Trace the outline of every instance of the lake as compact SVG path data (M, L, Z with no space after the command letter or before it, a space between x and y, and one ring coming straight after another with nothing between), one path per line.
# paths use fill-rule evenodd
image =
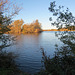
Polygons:
M37 72L39 72L42 67L43 64L41 63L42 57L42 53L41 49L42 47L48 56L50 55L51 59L53 57L55 50L55 44L58 44L60 48L61 44L62 46L62 42L60 42L60 41L55 35L55 31L45 31L39 34L38 33L34 34L22 34L17 36L15 45L13 45L4 49L5 50L8 52L12 52L18 55L18 56L15 60L16 64L20 65L18 67L18 68L23 71L26 72L33 74Z

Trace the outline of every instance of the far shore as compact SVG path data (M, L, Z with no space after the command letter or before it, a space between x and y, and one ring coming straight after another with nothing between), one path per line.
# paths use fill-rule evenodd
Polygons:
M70 30L66 29L62 28L64 29L47 29L49 30L45 29L47 30L41 30L44 31L75 31L75 30Z

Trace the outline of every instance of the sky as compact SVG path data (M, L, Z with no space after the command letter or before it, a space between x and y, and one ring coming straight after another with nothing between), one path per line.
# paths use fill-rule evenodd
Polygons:
M50 16L52 16L52 15L48 9L50 5L50 2L55 1L56 1L56 4L57 6L62 5L69 8L70 10L73 14L74 16L75 14L75 0L12 0L10 1L15 1L18 5L19 3L20 8L21 6L22 8L18 15L16 16L15 16L14 20L23 19L25 24L28 23L30 23L36 20L37 19L38 19L42 26L42 29L54 29L57 27L51 26L51 22L49 20Z

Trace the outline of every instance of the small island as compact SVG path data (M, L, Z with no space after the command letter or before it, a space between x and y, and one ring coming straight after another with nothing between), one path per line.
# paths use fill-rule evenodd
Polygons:
M36 20L29 24L24 24L24 22L21 18L21 20L16 20L9 25L8 28L11 30L6 33L9 34L20 34L24 33L22 34L29 33L38 33L42 32L41 26L41 22L40 24L38 20Z

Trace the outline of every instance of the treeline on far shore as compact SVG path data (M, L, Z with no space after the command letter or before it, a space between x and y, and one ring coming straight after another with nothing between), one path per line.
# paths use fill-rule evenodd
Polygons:
M75 31L75 26L69 26L69 27L57 29L48 29L42 31Z
M29 24L24 24L24 22L21 18L21 20L16 20L9 25L8 28L11 30L6 33L10 34L8 33L12 34L16 34L27 33L38 33L42 32L41 26L41 22L40 24L38 20L36 20Z

